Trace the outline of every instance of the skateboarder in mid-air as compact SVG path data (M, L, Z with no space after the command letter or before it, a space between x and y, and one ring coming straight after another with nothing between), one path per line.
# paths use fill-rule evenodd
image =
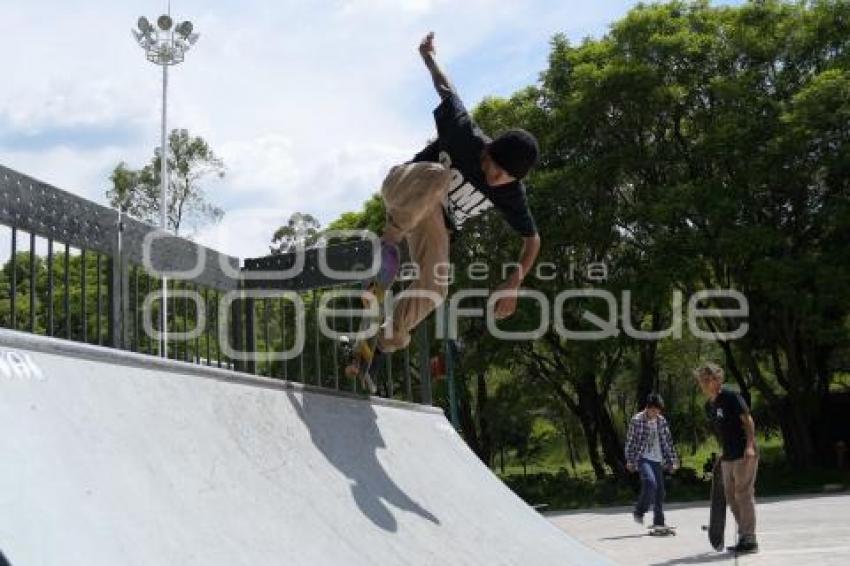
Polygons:
M632 514L636 522L643 524L645 514L651 505L653 509L652 531L671 532L665 522L663 503L665 495L664 478L664 469L671 472L679 467L679 460L672 438L670 428L666 420L661 414L664 408L664 402L659 394L653 393L648 396L644 410L633 416L628 429L625 451L628 471L640 473L641 483L641 491Z
M496 318L504 318L513 314L517 301L516 291L534 264L540 248L540 239L528 205L522 180L536 163L539 151L536 139L529 133L520 129L507 130L493 141L483 133L473 121L460 98L435 59L434 34L430 33L420 42L419 51L442 101L434 112L438 138L413 157L412 161L392 168L383 183L381 191L387 214L386 222L381 239L381 268L375 283L381 289L389 288L396 276L400 264L398 246L406 238L413 265L417 266L417 275L406 291L416 291L414 296L404 296L395 302L393 309L380 333L367 372L376 368L382 354L406 347L410 340L410 332L446 298L448 288L450 235L461 229L464 223L494 207L523 240L519 266L499 288L508 292L495 304ZM362 353L355 353L361 363L364 359Z
M712 363L706 363L694 372L701 390L708 399L704 408L722 447L721 462L723 482L726 500L738 525L738 543L729 549L739 554L752 553L759 551L755 532L756 522L754 489L758 463L758 456L755 443L755 426L747 404L740 394L723 387L724 375L722 368Z

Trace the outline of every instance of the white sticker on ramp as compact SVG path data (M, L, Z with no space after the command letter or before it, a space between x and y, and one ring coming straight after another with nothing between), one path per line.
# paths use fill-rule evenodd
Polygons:
M8 380L46 381L46 377L41 370L33 360L29 354L20 352L15 350L8 350L0 349L0 374Z

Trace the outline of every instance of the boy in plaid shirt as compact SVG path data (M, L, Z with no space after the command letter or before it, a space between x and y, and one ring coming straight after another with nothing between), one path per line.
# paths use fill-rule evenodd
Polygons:
M661 527L665 525L663 506L665 494L663 469L671 472L678 468L679 462L668 423L661 413L664 408L664 402L660 395L653 393L648 396L645 409L634 416L630 422L625 449L627 469L633 472L639 472L641 480L641 492L632 515L637 523L643 524L644 515L653 505L653 527Z

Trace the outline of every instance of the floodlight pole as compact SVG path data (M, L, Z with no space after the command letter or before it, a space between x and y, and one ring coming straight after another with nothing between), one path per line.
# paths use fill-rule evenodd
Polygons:
M162 108L161 131L161 148L160 152L161 162L161 211L160 226L163 233L167 233L167 192L168 178L167 157L168 153L167 144L167 102L168 64L162 64ZM168 324L167 279L164 273L162 278L161 321L160 325L161 333L161 347L162 357L168 358Z
M158 17L156 30L144 16L138 20L138 30L132 30L136 40L145 51L149 61L162 67L162 98L161 143L160 149L161 169L160 228L163 233L168 233L167 210L168 171L167 100L168 66L178 64L184 60L185 54L198 39L198 34L193 32L192 22L184 21L174 28L169 6L169 14ZM162 357L168 357L168 328L167 277L162 274L160 337L160 353Z

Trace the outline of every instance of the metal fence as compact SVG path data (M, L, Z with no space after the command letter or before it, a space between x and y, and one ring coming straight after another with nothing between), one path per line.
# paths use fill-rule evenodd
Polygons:
M357 383L342 376L342 346L319 331L319 307L324 294L334 289L359 286L359 281L327 278L319 268L318 249L306 251L303 269L294 277L275 277L273 271L290 268L295 262L294 253L244 260L226 255L183 238L160 235L159 229L0 165L0 222L8 239L9 256L0 255L4 267L0 284L0 326L50 336L160 356L165 350L169 358L362 394ZM430 404L432 400L429 365L430 343L427 326L422 324L409 349L388 356L376 379L380 396ZM371 243L358 241L334 245L322 251L332 269L343 271L367 265L372 256ZM160 272L183 273L167 279L167 345L145 329L158 330L161 304L154 296L163 289ZM280 353L292 349L298 331L303 333L304 347L296 357L281 360ZM296 309L289 303L296 294L305 307L305 320L296 320ZM339 321L341 334L353 331L360 321L351 318ZM256 352L254 359L243 354Z

